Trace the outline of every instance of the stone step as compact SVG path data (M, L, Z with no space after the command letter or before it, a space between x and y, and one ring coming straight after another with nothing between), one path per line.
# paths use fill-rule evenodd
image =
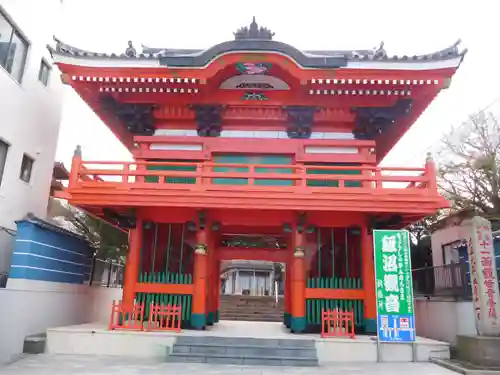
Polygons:
M191 362L242 365L279 366L318 366L318 361L314 340L290 339L274 339L252 338L207 336L179 336L176 341L171 352L167 359L170 362Z
M203 363L216 364L239 365L268 366L283 366L318 367L318 359L308 359L290 358L266 356L262 357L246 356L216 355L212 355L196 354L192 353L188 354L176 354L172 353L167 360L168 362L183 363Z
M284 305L285 304L263 303L254 303L236 302L221 302L220 305L223 306L247 306L266 307L283 307Z
M226 310L220 310L220 315L246 315L250 316L254 315L267 316L283 316L284 313L279 311L266 312L254 311L249 311L239 310L241 311L235 310L228 311Z
M276 300L274 298L264 297L250 297L232 296L228 298L225 298L221 297L220 302L223 303L237 303L258 304L276 304ZM282 304L285 302L282 300L278 300L277 304Z
M271 348L279 346L281 347L294 348L315 348L315 344L314 340L308 339L278 339L264 338L242 337L205 336L191 336L185 335L177 337L176 344L183 345L195 345L199 344L224 345L230 346L234 345L251 346L267 346Z
M272 306L267 307L247 306L235 306L229 305L227 306L220 306L219 309L221 310L225 310L246 311L263 311L267 312L278 311L284 311L284 308L276 307L270 307Z
M191 345L191 344L184 345L180 344L176 344L173 348L172 353L179 354L192 354L219 355L242 356L249 356L260 357L265 356L298 358L303 359L308 359L315 358L316 354L315 348L291 347L277 347L271 348L267 345L263 346L255 345L234 345L200 344Z
M28 336L24 339L23 348L23 354L40 354L45 352L45 346L47 338L46 333L37 334Z
M227 316L225 315L220 317L221 320L238 321L246 321L253 322L251 321L271 322L282 322L283 320L283 316L272 317L268 316L247 316L235 315Z
M278 309L245 309L227 308L223 308L225 309L220 309L219 311L227 313L242 313L255 314L253 313L262 314L283 314L284 310Z

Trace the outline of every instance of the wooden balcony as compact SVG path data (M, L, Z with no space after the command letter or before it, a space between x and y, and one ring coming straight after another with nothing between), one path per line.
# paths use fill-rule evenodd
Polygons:
M424 168L357 166L323 166L299 164L283 165L230 164L207 162L117 162L83 161L76 155L72 166L69 185L64 194L71 204L83 206L149 207L174 207L324 211L347 211L412 214L416 216L434 213L436 209L448 206L447 201L437 192L434 162L428 160Z

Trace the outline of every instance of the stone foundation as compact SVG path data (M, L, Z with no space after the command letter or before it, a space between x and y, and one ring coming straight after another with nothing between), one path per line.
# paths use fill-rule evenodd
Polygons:
M498 367L500 367L500 337L489 337L473 335L458 335L457 340L458 356L460 360L466 361L476 365Z

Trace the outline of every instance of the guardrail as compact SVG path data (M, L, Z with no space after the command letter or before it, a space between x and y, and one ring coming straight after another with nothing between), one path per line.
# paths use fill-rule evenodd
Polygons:
M435 297L452 297L458 299L469 300L473 297L470 283L469 266L467 263L454 263L440 266L426 267L412 270L414 295L416 296Z
M434 165L427 164L424 168L354 166L323 166L298 164L288 165L244 164L203 162L198 163L180 162L122 162L82 161L74 158L69 188L100 187L191 190L236 190L243 191L254 190L298 192L349 192L372 191L391 189L397 192L437 195L436 179Z
M123 287L124 273L124 268L123 264L109 260L103 260L94 258L91 272L90 276L89 285L93 286L110 287L115 288L119 288Z

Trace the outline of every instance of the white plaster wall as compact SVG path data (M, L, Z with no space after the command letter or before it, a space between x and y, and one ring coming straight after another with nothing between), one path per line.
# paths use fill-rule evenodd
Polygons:
M45 332L47 328L52 327L83 323L87 321L89 301L88 288L72 288L65 291L17 290L13 289L0 289L0 364L10 360L13 356L22 352L24 338L29 335Z
M38 282L35 288L32 282L27 289L20 284L14 286L17 288L0 289L0 364L9 361L13 356L22 352L23 343L26 336L45 332L49 328L87 323L95 321L104 324L108 324L112 300L121 300L122 288L105 288L44 282Z
M89 290L90 294L89 303L89 321L94 322L102 323L107 325L109 323L112 301L118 301L122 299L123 292L123 288L112 288L94 287L90 287Z
M456 345L456 336L459 334L476 334L472 302L462 302L438 300L415 299L415 306L416 328L417 335L435 340L447 342L453 345Z
M473 335L477 334L474 312L472 302L461 302L456 304L457 314L459 323L457 329L457 334L462 335Z
M0 137L11 145L8 155L0 191L0 226L15 229L14 221L20 219L28 212L32 212L41 217L45 217L50 188L50 184L58 137L62 99L62 86L57 69L53 66L48 86L44 86L38 79L39 68L42 57L50 64L51 60L46 45L52 42L52 37L57 31L62 5L61 0L0 0L0 8L13 22L30 44L22 83L17 82L0 66ZM3 235L0 239L0 272L7 272L10 266L12 243L10 236ZM35 162L30 183L26 183L19 179L22 157L24 152L34 158Z
M461 240L465 238L466 228L456 225L458 226L452 226L442 229L435 231L431 236L431 242L433 261L433 266L439 266L444 264L442 246L458 240Z

